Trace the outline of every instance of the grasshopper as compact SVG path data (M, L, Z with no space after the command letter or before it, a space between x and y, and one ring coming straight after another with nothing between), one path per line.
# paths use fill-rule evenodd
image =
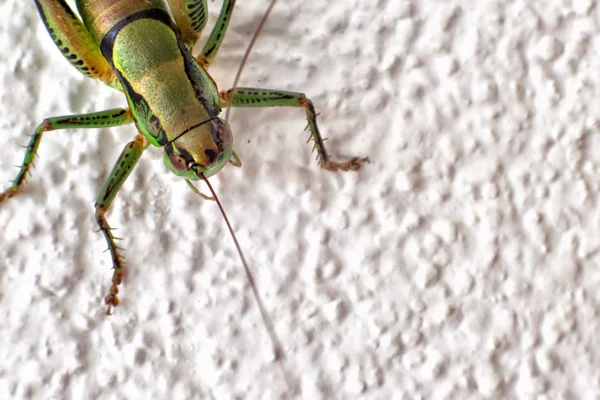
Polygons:
M135 123L137 132L133 140L125 145L95 201L95 220L108 245L114 271L109 292L105 297L108 315L119 303L119 286L122 282L125 268L124 259L112 233L106 215L119 190L146 149L151 145L164 148L163 162L171 172L185 180L192 189L200 194L191 181L205 180L219 205L245 267L249 271L240 248L223 209L207 179L222 169L229 162L240 167L240 161L233 149L233 138L226 119L218 117L224 107L295 107L304 108L319 165L329 171L358 170L367 159L356 157L344 162L335 162L331 160L317 125L315 109L311 100L301 93L278 90L236 87L220 92L208 72L224 38L235 7L235 0L224 0L217 21L199 55L193 56L193 50L207 22L207 0L76 0L76 14L64 0L34 0L42 21L55 44L72 66L85 75L124 93L128 107L90 113L46 118L38 125L30 139L20 170L9 188L0 194L0 204L22 192L44 133L49 131L76 128L105 128Z

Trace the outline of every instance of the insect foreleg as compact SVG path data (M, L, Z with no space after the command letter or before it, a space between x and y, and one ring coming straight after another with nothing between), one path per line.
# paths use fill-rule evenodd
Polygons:
M233 151L231 157L229 161L234 167L241 168L242 164L241 160L240 159L235 151Z
M231 90L220 92L221 107L225 107L229 104L233 107L272 107L276 106L293 107L302 107L305 109L308 122L308 128L311 133L311 137L314 142L314 148L318 152L317 160L322 168L332 171L343 170L341 171L358 170L364 162L368 162L368 158L362 158L356 157L344 162L332 162L324 144L324 140L320 134L316 120L316 113L312 101L306 97L303 93L275 90L268 89L246 88L238 87L233 92L233 96Z
M204 46L201 53L197 58L198 62L206 69L208 68L216 56L220 46L225 36L236 1L237 0L224 0L220 13L211 33Z
M185 181L188 186L193 192L201 197L206 200L215 201L215 197L211 196L208 196L199 191L192 183L192 182L186 179Z
M110 292L105 298L105 301L108 306L107 314L111 314L113 306L117 307L119 303L118 292L118 285L122 282L124 266L124 261L115 242L115 237L112 235L111 228L106 220L105 215L121 187L133 169L140 158L144 150L148 147L149 143L143 134L138 134L133 141L127 144L117 160L99 195L95 205L96 209L96 217L97 223L107 242L109 250L111 254L114 270Z
M34 160L44 132L48 131L71 128L100 128L123 125L133 122L133 118L129 110L121 109L112 109L109 110L87 114L53 117L45 119L36 129L30 139L23 162L18 173L9 189L0 193L0 202L6 199L13 197L21 191L23 187Z

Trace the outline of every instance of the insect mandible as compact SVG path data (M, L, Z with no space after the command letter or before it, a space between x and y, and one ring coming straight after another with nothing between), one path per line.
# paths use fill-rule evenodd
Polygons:
M184 179L197 194L191 181L203 180L211 187L207 179L221 170L229 162L240 167L239 159L233 150L233 136L226 121L218 116L224 107L299 107L305 110L319 165L329 171L358 170L367 159L356 157L344 162L335 162L330 159L317 125L314 104L302 93L277 90L235 87L221 92L207 71L216 56L224 37L235 6L235 0L224 0L219 16L199 55L193 56L192 51L207 22L207 0L133 0L116 2L112 0L76 0L77 15L64 0L34 0L40 16L53 41L64 56L78 71L124 93L129 107L89 113L46 118L36 128L30 140L20 169L9 188L0 194L0 204L22 192L44 132L72 128L104 128L135 123L137 130L135 138L124 147L105 182L95 203L96 221L107 242L114 270L109 294L105 298L108 314L119 304L119 286L122 282L125 264L105 215L119 190L150 143L164 149L163 161L169 170ZM236 239L236 245L244 263L243 256Z

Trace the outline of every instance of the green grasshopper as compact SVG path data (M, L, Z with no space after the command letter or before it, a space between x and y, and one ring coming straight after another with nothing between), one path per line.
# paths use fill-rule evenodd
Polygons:
M127 0L76 0L77 15L64 0L34 0L40 16L53 41L64 56L78 71L124 93L129 107L82 114L46 118L36 128L30 140L20 169L8 190L0 193L0 203L15 196L23 189L44 132L72 128L106 128L134 123L138 131L134 139L125 146L103 186L95 204L97 223L108 245L114 270L109 294L105 298L108 314L119 304L118 291L123 279L125 264L105 215L119 190L149 144L164 148L164 163L171 172L183 178L196 193L201 194L190 181L204 180L216 198L207 178L214 175L230 161L237 166L242 165L233 149L233 137L227 122L218 116L224 107L266 107L279 106L304 108L320 167L330 171L358 170L367 158L355 158L339 163L331 160L318 128L313 103L302 93L267 89L241 88L220 91L207 71L215 58L227 30L236 0L224 0L217 21L199 55L193 56L192 51L207 22L207 0ZM222 207L218 202L245 266L245 261Z

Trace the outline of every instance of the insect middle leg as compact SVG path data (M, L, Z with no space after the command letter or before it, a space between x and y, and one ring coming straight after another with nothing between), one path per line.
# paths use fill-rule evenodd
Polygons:
M72 128L102 128L123 125L133 122L133 117L129 110L119 108L94 113L77 115L53 117L45 119L36 129L33 134L26 149L26 153L18 174L14 179L10 188L4 192L0 192L0 202L10 198L18 194L23 188L33 163L44 133L48 131Z
M208 69L215 58L222 42L224 38L235 6L236 0L224 0L222 7L216 22L211 32L209 37L203 47L202 51L197 58L198 62L206 69Z
M207 18L207 7L206 0L168 0L168 3L186 48L191 52L201 33L206 24ZM236 0L224 0L217 20L200 54L198 55L197 61L207 70L215 57L225 36L235 6Z
M247 88L240 87L233 90L224 91L220 92L221 107L226 107L230 104L233 107L272 107L276 106L293 107L301 107L305 109L308 122L308 128L311 133L311 137L314 142L314 148L317 152L317 159L321 167L330 171L342 170L340 171L358 170L364 162L368 162L368 157L354 157L347 161L341 162L337 162L331 161L318 127L316 119L317 115L314 108L313 102L302 93L276 90L267 89Z
M180 33L182 39L187 49L191 52L207 22L207 5L206 0L167 0L170 9Z

